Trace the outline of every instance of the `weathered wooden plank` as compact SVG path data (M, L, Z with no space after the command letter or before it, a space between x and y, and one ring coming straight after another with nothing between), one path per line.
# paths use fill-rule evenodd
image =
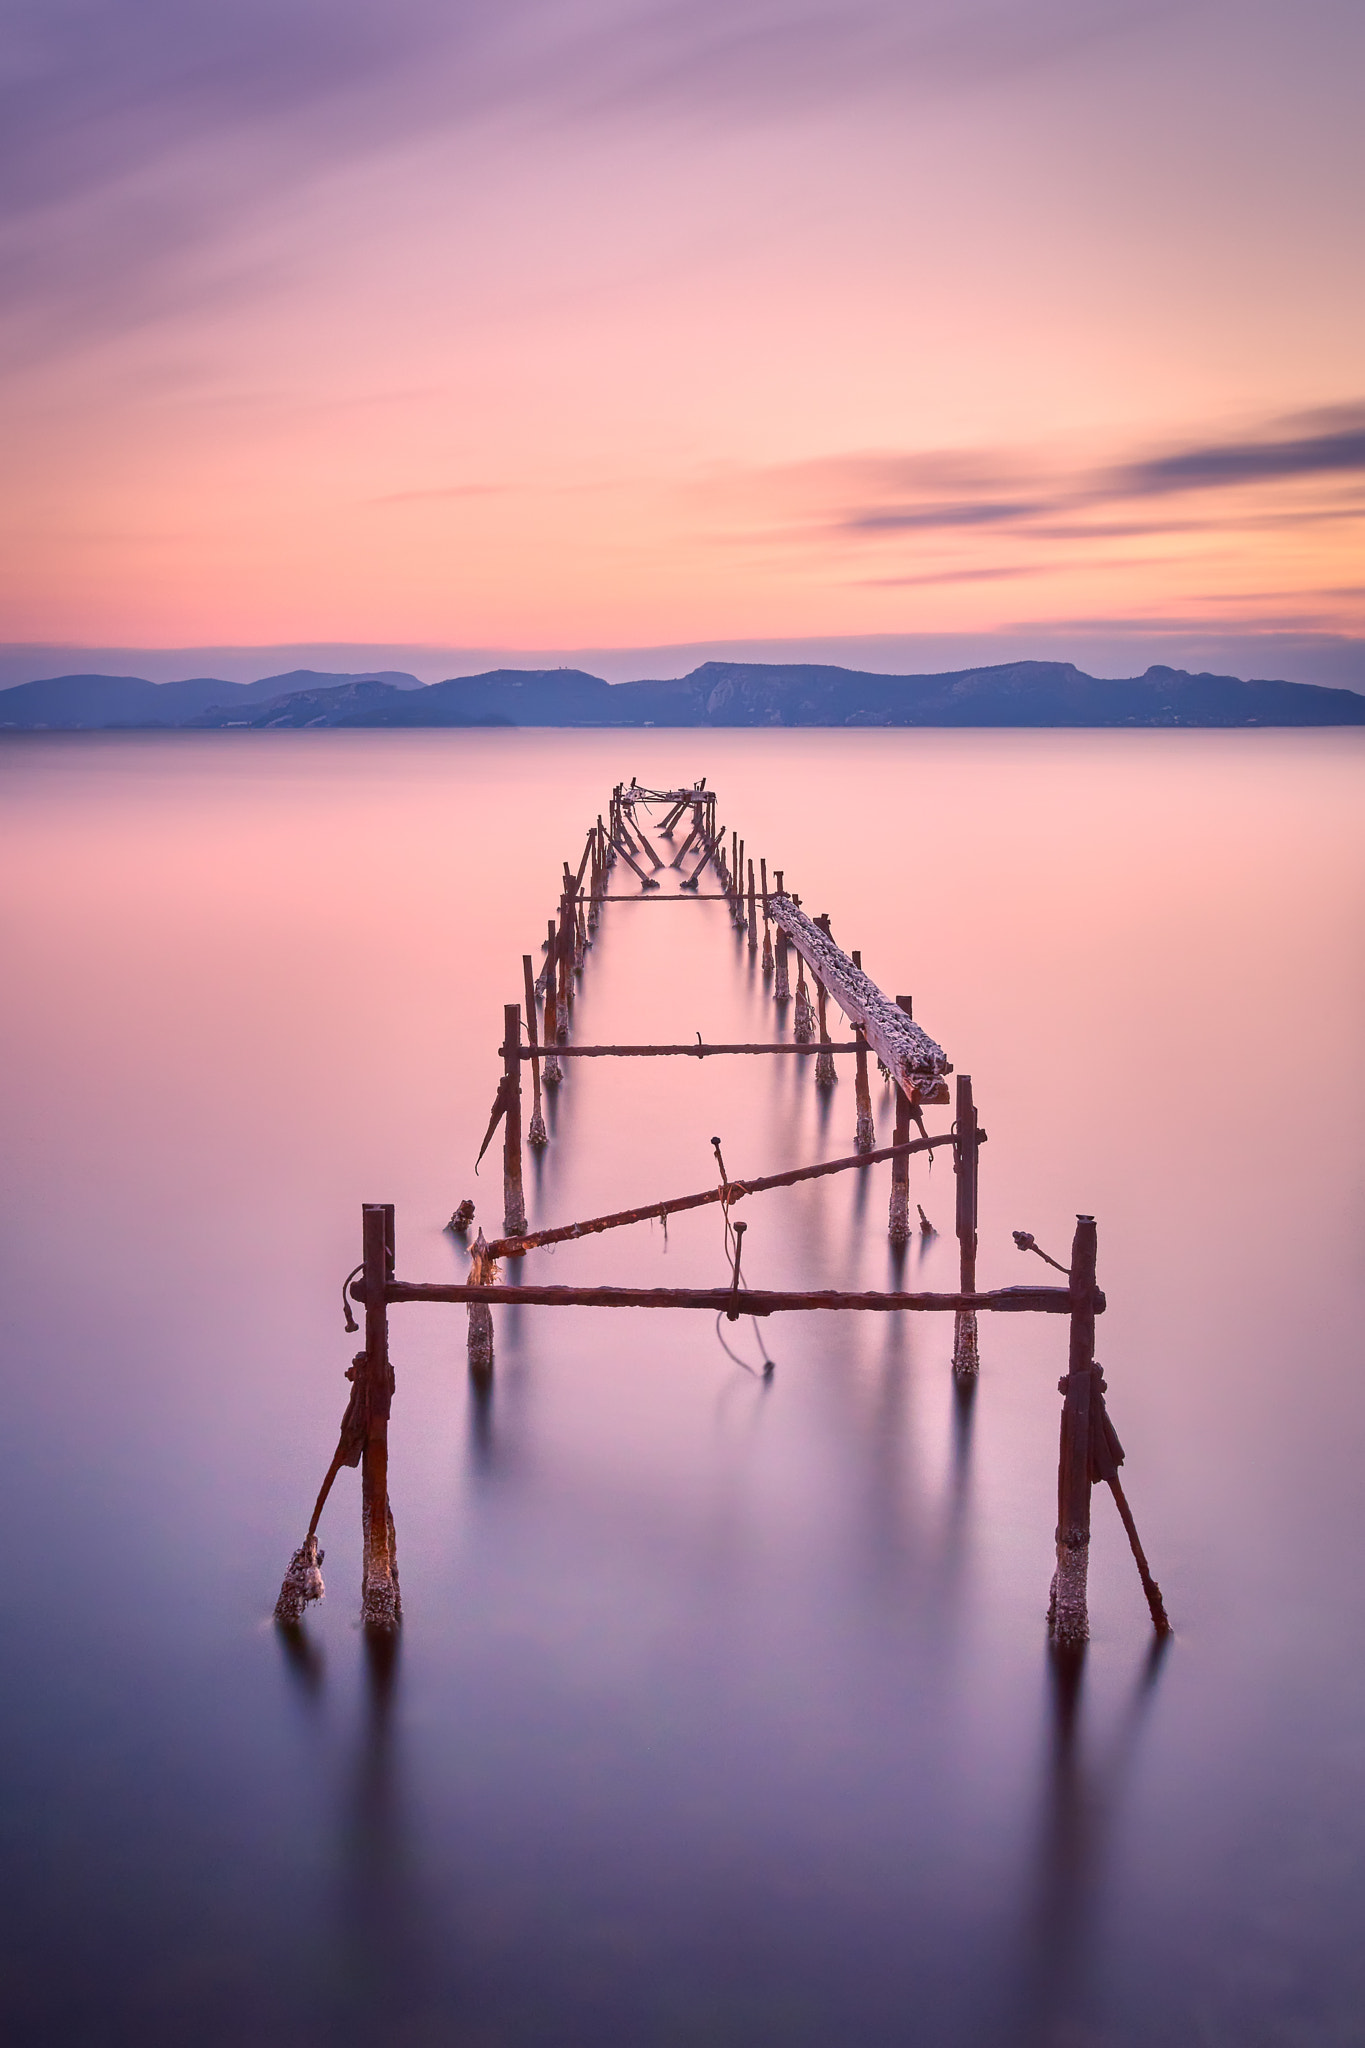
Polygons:
M920 1102L937 1098L952 1067L942 1048L896 1006L829 936L784 893L770 896L772 917L852 1024L861 1025L871 1046L896 1080Z

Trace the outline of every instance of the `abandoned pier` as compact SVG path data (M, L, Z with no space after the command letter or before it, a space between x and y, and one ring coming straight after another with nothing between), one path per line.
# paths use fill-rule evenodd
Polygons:
M1076 1648L1088 1638L1088 1565L1093 1488L1108 1486L1123 1521L1158 1635L1170 1628L1118 1475L1125 1456L1106 1409L1106 1383L1094 1357L1095 1319L1106 1307L1098 1282L1095 1219L1078 1216L1068 1264L1052 1259L1023 1231L1014 1240L1060 1273L1060 1283L978 1290L976 1279L980 1154L985 1141L969 1075L955 1074L943 1050L914 1019L910 996L888 997L833 937L828 916L809 916L795 892L718 822L716 794L704 785L657 791L632 783L614 788L605 812L588 829L577 866L565 861L538 975L532 954L523 955L520 1000L504 1006L501 1071L480 1158L502 1128L503 1234L473 1240L468 1280L451 1284L397 1278L393 1205L363 1206L361 1260L342 1287L346 1327L356 1331L351 1303L363 1309L364 1344L347 1373L352 1390L304 1540L292 1559L274 1612L281 1627L298 1628L308 1603L323 1597L319 1521L340 1469L361 1468L363 1622L369 1631L390 1632L401 1619L395 1528L388 1493L388 1431L395 1381L389 1350L388 1309L410 1301L441 1302L466 1307L468 1370L485 1385L494 1371L497 1306L700 1309L730 1319L802 1312L952 1313L952 1372L968 1384L979 1370L978 1318L984 1314L1050 1314L1067 1318L1069 1351L1062 1379L1055 1566L1048 1625L1057 1644ZM838 1060L853 1062L855 1122L851 1154L766 1176L731 1179L715 1138L716 1180L709 1187L545 1229L527 1230L523 1148L547 1145L543 1090L559 1088L576 1059L791 1058L812 1063L815 1088L833 1084ZM654 909L723 901L760 967L772 1005L792 1018L792 1038L754 1043L592 1045L571 1037L577 989L605 906L624 901ZM960 1282L954 1292L752 1290L741 1272L745 1221L735 1211L765 1193L829 1175L889 1167L887 1230L893 1245L910 1238L910 1159L941 1148L951 1155ZM709 1288L525 1285L503 1277L504 1268L532 1250L711 1205L720 1207L730 1268L724 1284ZM895 1092L894 1142L877 1147L868 1060L874 1059ZM954 1111L950 1129L931 1135L924 1111L948 1106ZM853 1036L832 1039L830 1007L839 1010ZM450 1226L465 1235L473 1208L465 1204Z

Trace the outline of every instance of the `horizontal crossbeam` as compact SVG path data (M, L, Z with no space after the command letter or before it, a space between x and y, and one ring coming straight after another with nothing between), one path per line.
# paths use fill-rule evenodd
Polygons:
M856 1041L821 1044L813 1041L809 1043L759 1043L591 1046L560 1044L553 1048L559 1058L642 1057L674 1056L700 1058L721 1055L749 1055L768 1054L815 1057L823 1053L854 1053L859 1049ZM519 1049L521 1059L528 1060L533 1056L532 1048L522 1045Z
M826 1290L791 1292L735 1289L637 1289L607 1286L592 1287L389 1282L383 1291L386 1304L414 1302L562 1307L621 1307L697 1309L759 1317L788 1311L853 1310L880 1312L948 1312L964 1310L988 1312L1069 1314L1073 1303L1070 1289L1021 1286L985 1292L917 1293ZM348 1290L356 1302L366 1301L365 1282L356 1279ZM1097 1289L1094 1295L1095 1313L1104 1312L1105 1296Z

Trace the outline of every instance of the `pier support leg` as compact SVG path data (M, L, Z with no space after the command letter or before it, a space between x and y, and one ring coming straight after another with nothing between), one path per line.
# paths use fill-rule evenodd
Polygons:
M1080 1647L1089 1637L1087 1590L1091 1497L1090 1450L1095 1310L1094 1305L1097 1246L1095 1219L1080 1215L1073 1240L1070 1274L1071 1297L1069 1371L1059 1385L1064 1398L1060 1431L1058 1495L1057 1564L1051 1591L1049 1626L1053 1638L1063 1647Z
M367 1203L363 1210L363 1264L365 1288L365 1346L363 1367L366 1412L366 1432L362 1461L362 1624L370 1630L388 1633L398 1626L401 1616L395 1533L387 1491L387 1435L394 1381L388 1350L386 1287L394 1272L394 1206Z
M962 1293L975 1293L978 1221L979 1125L969 1075L958 1075L956 1083L956 1138L953 1155L956 1181L956 1229L960 1250L960 1286ZM961 1309L956 1312L952 1363L954 1372L960 1379L976 1375L980 1367L976 1310Z
M797 957L797 982L793 1028L793 1040L798 1043L810 1043L815 1036L815 1014L810 1001L805 979L805 965L803 957L798 950Z
M838 1077L832 1052L822 1050L817 1056L815 1066L815 1077L817 1085L827 1087L835 1085ZM822 1047L830 1044L827 1016L827 993L822 983L816 981L818 1035Z
M544 1008L544 1035L546 1051L544 1079L547 1088L559 1087L563 1077L562 1066L555 1049L558 1043L558 998L557 994L558 966L557 929L555 920L550 920L548 926L547 959Z
M812 974L816 992L818 1037L822 1047L830 1045L827 1016L828 998L824 983ZM837 1074L832 1053L823 1050L816 1058L815 1077L817 1086L830 1087L837 1082ZM815 920L826 936L830 936L830 921L827 914L823 914Z
M888 1234L892 1245L904 1245L910 1237L909 1208L909 1160L905 1155L893 1159ZM895 1090L896 1109L893 1142L897 1145L908 1144L911 1120L909 1100L898 1084Z
M866 1038L861 1026L855 1026L855 1038L858 1048L855 1057L855 1095L856 1113L855 1150L860 1153L875 1150L876 1136L871 1103L868 1071Z
M486 1303L469 1303L468 1308L467 1356L469 1372L477 1379L486 1379L492 1372L494 1361L493 1319L490 1306ZM491 1285L496 1283L496 1262L489 1257L486 1239L481 1229L471 1249L470 1285Z
M542 1113L540 1063L537 1048L537 1014L532 956L523 956L524 988L528 1042L532 1053L533 1106L526 1141L537 1151L548 1143L548 1134Z
M520 1071L521 1009L519 1003L504 1006L504 1038L503 1049L505 1092L507 1097L504 1126L504 1235L520 1235L526 1230L526 1215L523 1183L521 1093Z
M911 1233L909 1218L909 1160L906 1155L893 1160L888 1233L892 1244L901 1245L907 1242ZM911 1106L909 1096L894 1080L895 1105L894 1144L901 1145L909 1143L911 1123ZM912 1014L912 1002L909 996L896 996L897 1005L908 1015Z
M574 995L573 964L575 943L571 900L566 895L561 898L559 924L556 952L559 970L557 1016L557 1043L566 1043L569 1036L569 1023Z
M775 951L775 974L773 988L773 999L776 1004L782 1004L790 1000L791 994L789 978L789 943L785 932L779 925L777 933ZM784 871L775 871L775 889L778 894L784 894Z

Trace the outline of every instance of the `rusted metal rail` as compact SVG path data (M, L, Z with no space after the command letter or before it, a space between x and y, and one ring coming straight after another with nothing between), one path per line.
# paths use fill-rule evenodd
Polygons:
M871 1312L986 1312L1071 1314L1073 1300L1069 1289L1021 1286L978 1293L818 1290L754 1290L742 1288L640 1288L597 1286L401 1282L394 1280L384 1286L384 1302L474 1303L558 1307L735 1310L747 1317L786 1312L847 1310ZM359 1303L367 1300L364 1278L351 1282L350 1297ZM1103 1293L1097 1289L1091 1313L1101 1313L1106 1305Z
M940 1134L885 1148L747 1180L729 1180L701 1192L664 1200L545 1230L502 1238L486 1245L486 1257L520 1257L530 1250L646 1221L665 1220L668 1216L719 1203L729 1207L743 1198L854 1169L860 1169L907 1155L955 1144L953 1134ZM978 1132L978 1142L985 1142L986 1133Z
M774 1054L817 1057L821 1053L855 1053L858 1049L856 1041L822 1045L815 1042L800 1044L783 1042L674 1044L670 1045L560 1045L560 1057L575 1059L618 1057L630 1058L677 1057L705 1058L714 1056ZM527 1060L533 1057L533 1048L523 1044L519 1049L521 1060Z

